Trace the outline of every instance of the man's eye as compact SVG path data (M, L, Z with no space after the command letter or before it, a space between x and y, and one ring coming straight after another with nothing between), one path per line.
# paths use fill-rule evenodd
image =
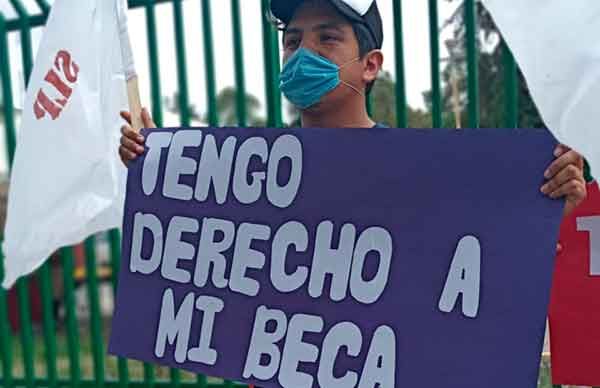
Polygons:
M335 36L331 35L322 35L321 37L321 41L324 42L330 42L337 41L337 38Z
M292 49L298 46L299 40L297 39L290 39L285 42L285 48L290 49Z

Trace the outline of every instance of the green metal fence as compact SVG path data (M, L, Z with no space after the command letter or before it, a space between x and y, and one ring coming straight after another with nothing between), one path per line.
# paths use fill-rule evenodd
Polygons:
M16 286L16 314L20 329L12 330L9 318L9 293L0 289L0 329L1 385L5 387L21 386L34 387L140 386L155 387L170 386L233 387L235 383L191 375L187 373L105 356L107 331L101 312L100 283L104 277L99 275L96 238L89 238L84 245L84 277L75 263L75 248L64 248L35 274L19 281ZM191 119L182 0L129 0L129 8L141 8L145 11L152 114L159 127L163 122L163 113L155 6L161 3L170 3L173 13L180 122L182 126L190 126ZM46 0L35 0L43 13L30 15L21 0L1 0L10 2L18 16L8 21L0 12L0 74L7 155L12 163L15 147L15 123L10 61L8 37L11 33L20 34L22 64L27 81L33 65L31 30L44 24L50 8ZM282 102L276 79L280 70L278 33L267 18L268 0L260 0L263 9L262 30L265 83L264 88L267 105L267 126L278 127L283 125ZM478 127L480 119L476 7L475 0L464 0L464 21L466 28L468 127ZM211 18L211 4L225 0L185 0L200 1L203 21L202 39L205 61L207 120L210 125L218 126L215 56ZM434 128L443 126L443 104L440 66L438 0L428 0L429 10L431 73L431 123ZM396 62L395 102L396 124L399 128L408 124L405 78L402 9L402 0L379 0L393 1L394 43ZM230 0L233 35L233 55L235 67L236 109L238 124L243 127L248 124L240 7L240 0ZM519 107L517 67L508 49L504 48L504 125L510 128L517 127ZM120 260L120 237L116 230L102 237L108 246L110 260L108 280L114 289ZM86 288L89 322L83 323L76 308L76 292ZM31 302L34 296L40 301L41 325L33 324ZM63 289L57 303L64 308L64 317L57 323L55 312L57 288ZM61 276L53 276L58 266Z

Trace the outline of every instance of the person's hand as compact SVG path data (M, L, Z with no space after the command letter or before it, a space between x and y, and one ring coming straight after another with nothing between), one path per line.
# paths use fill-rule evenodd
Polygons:
M131 116L130 112L123 111L119 114L128 124L122 126L121 129L122 136L120 141L119 154L122 161L126 166L131 161L135 159L144 152L144 144L145 140L143 136L131 128ZM147 110L143 108L141 115L144 128L156 128L156 126Z
M542 193L553 199L565 198L566 201L565 206L564 215L568 215L586 198L587 194L586 183L584 177L584 161L581 155L567 147L563 145L558 145L554 153L556 159L543 174L548 181L541 188Z

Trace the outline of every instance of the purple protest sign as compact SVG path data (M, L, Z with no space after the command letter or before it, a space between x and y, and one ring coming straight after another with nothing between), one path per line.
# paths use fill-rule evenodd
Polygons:
M545 131L501 130L315 129L291 130L259 129L216 129L160 130L147 133L147 153L130 166L123 231L123 255L110 349L112 354L268 387L387 388L414 386L456 388L536 387L562 203L544 198L539 191L545 167L551 162L554 142Z

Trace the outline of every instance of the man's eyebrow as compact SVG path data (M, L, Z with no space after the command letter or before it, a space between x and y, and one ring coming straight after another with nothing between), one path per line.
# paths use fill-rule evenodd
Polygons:
M316 25L312 29L313 31L334 30L341 32L343 32L343 23L335 22L327 22L329 23L324 23ZM284 31L284 37L289 34L302 34L304 30L300 28L294 27L287 27Z
M329 22L327 23L323 23L313 27L313 31L317 31L334 29L340 31L338 32L343 32L343 24L338 22Z
M284 35L287 34L301 34L303 30L299 28L295 28L293 27L291 28L286 28L284 31Z

